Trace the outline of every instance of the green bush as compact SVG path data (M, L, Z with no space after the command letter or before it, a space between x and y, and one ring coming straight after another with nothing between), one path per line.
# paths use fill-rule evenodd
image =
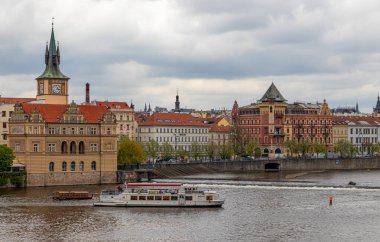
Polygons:
M12 176L10 177L10 181L14 186L18 187L22 187L24 184L24 176L22 175L15 175L17 176Z
M6 185L8 181L8 177L7 176L4 176L0 177L0 186L5 186Z

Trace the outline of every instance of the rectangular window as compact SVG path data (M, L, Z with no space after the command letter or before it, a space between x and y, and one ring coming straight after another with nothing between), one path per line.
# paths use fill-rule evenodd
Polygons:
M33 134L38 134L38 129L35 127L33 130Z
M39 150L39 145L37 144L33 144L33 152L38 152Z
M3 122L3 128L7 128L7 123Z
M9 111L9 117L11 117L13 113L13 111Z
M48 146L48 151L51 152L55 152L56 150L56 144L53 144L49 143Z
M97 131L96 128L92 127L94 128L90 128L90 134L95 135Z
M93 151L97 151L97 144L96 143L92 143L91 145L90 143L90 150Z
M15 151L18 152L20 151L20 145L21 144L17 143L15 145Z
M75 128L73 126L71 129L71 134L75 134Z
M48 127L48 134L55 134L55 129L50 127L49 129Z
M2 111L2 117L6 117L6 111Z
M84 128L80 128L79 130L79 134L83 135L84 133Z
M66 134L66 128L62 128L62 134Z

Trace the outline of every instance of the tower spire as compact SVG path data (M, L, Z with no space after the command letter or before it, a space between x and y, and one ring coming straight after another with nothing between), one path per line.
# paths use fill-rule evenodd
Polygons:
M54 21L53 23L54 18L53 16L52 21L52 26L50 39L49 44L46 45L45 56L45 61L46 67L44 73L37 78L38 79L54 78L55 79L69 79L68 77L61 73L59 66L60 62L60 55L59 44L57 48L54 32Z

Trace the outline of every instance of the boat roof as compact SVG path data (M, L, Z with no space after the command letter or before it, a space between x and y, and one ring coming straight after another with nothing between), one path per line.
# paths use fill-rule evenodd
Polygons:
M137 187L146 186L144 187L149 186L147 187L151 186L158 187L173 186L178 187L176 186L181 186L184 184L180 183L127 183L127 186L130 187Z

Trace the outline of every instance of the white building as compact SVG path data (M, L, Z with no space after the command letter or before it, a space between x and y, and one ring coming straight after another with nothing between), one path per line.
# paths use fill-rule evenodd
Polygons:
M175 113L154 113L150 116L148 116L143 119L138 121L138 141L145 143L155 139L160 145L167 143L171 145L175 151L182 149L188 151L190 151L192 143L196 143L200 145L208 145L208 125L203 119L195 118L189 114Z
M373 144L379 142L379 137L380 121L373 117L347 117L348 135L348 140L357 147L358 153L363 155L368 154L367 144Z

